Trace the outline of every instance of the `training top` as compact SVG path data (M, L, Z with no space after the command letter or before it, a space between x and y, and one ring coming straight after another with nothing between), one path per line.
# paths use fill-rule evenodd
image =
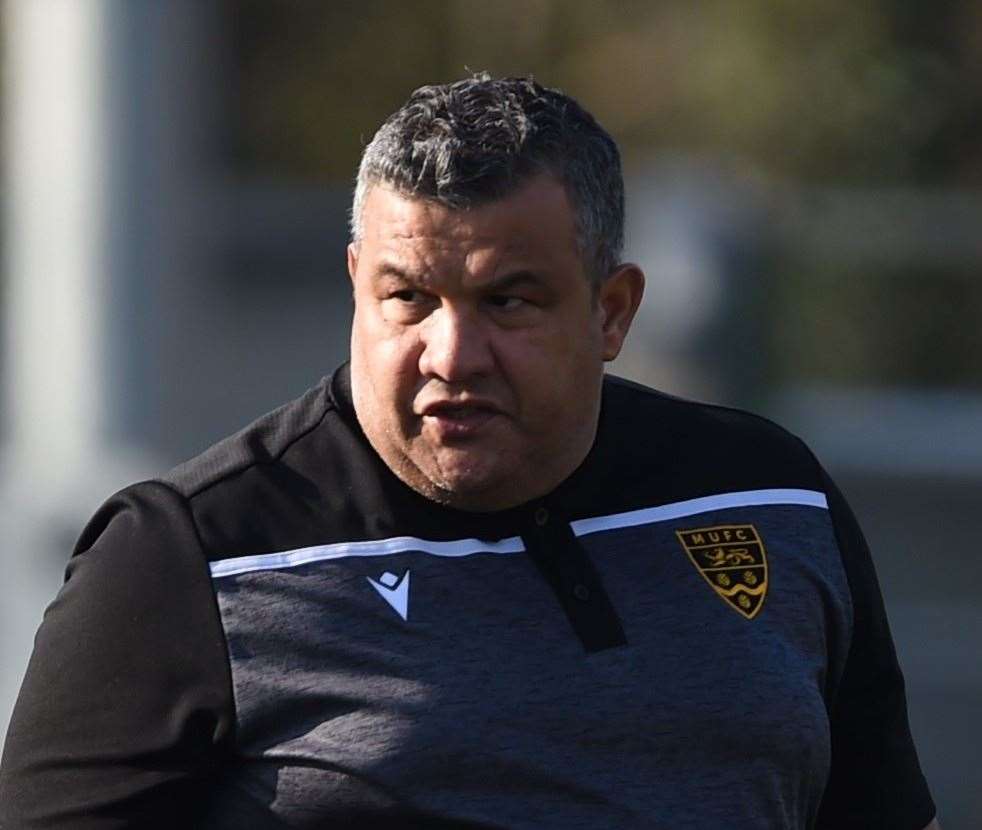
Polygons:
M597 439L583 464L549 496L491 515L459 511L433 503L398 481L367 442L354 415L346 366L305 394L160 479L127 487L104 505L82 533L61 591L46 612L7 738L0 775L0 828L116 828L569 828L921 830L935 814L910 737L903 684L869 553L844 499L801 441L768 421L736 410L686 402L610 376L605 380Z

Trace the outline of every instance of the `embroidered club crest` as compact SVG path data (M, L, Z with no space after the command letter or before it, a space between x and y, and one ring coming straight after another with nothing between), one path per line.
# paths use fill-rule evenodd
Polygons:
M768 569L764 547L759 535L753 525L724 525L697 529L676 531L676 535L697 570L718 595L731 607L747 619L752 619L759 613L764 601L768 585Z

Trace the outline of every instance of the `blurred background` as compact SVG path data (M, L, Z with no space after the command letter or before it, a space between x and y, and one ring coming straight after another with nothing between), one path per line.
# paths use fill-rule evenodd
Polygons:
M947 830L982 826L982 578L979 565L982 501L982 4L968 0L820 0L665 2L630 0L431 0L351 3L184 0L6 0L0 8L0 148L3 158L0 312L0 736L4 730L43 609L58 589L66 558L85 520L110 492L136 479L153 476L310 386L346 357L351 306L344 263L348 201L360 150L380 123L415 87L485 69L506 75L530 74L579 98L617 138L624 152L629 216L628 253L650 276L647 295L628 349L612 369L674 393L751 408L790 427L813 446L849 497L871 541L907 680L912 727Z

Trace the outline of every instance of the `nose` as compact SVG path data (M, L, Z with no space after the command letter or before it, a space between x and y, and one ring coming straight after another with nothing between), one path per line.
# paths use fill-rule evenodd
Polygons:
M430 314L421 332L423 347L419 362L420 373L425 377L436 377L448 383L460 382L477 375L487 374L493 368L493 355L488 334L478 319L462 310L445 305Z

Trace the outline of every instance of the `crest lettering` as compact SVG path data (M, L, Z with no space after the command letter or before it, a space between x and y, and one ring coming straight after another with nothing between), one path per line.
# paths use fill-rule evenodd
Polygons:
M752 619L761 611L768 587L768 566L763 542L753 525L724 525L697 529L676 531L676 535L696 569L722 600L747 619Z

